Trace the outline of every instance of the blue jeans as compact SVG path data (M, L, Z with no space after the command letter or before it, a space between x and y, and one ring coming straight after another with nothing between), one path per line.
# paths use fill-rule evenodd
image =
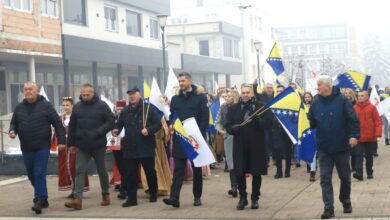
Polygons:
M318 155L320 168L320 183L322 191L322 198L324 203L325 209L334 209L334 200L332 180L332 176L334 165L336 168L337 172L340 179L340 190L339 199L341 203L345 202L350 199L351 187L351 172L349 163L350 153L349 151L346 151L330 154L318 151Z
M48 197L46 178L48 160L50 153L50 147L45 147L37 151L31 152L23 152L23 157L29 181L30 181L34 188L34 201L39 198L47 199Z

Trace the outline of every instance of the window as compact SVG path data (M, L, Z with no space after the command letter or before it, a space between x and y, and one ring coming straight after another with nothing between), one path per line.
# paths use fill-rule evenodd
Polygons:
M41 13L44 14L51 16L57 17L57 2L59 1L53 0L41 0Z
M152 18L150 18L150 38L153 39L159 39L159 28L160 28L157 20Z
M27 11L31 12L32 10L32 0L5 0L4 3L5 6L10 8L20 10Z
M111 31L116 31L117 27L116 29L117 23L116 8L109 6L104 6L104 10L105 26L106 30Z
M130 11L126 11L126 16L127 34L129 35L138 36L142 36L141 31L141 14L134 12Z
M85 0L65 0L67 1L63 1L64 7L64 18L65 22L70 23L81 25L86 25L86 10Z
M224 56L226 57L239 58L239 40L235 40L227 38L224 38L223 40L224 52Z
M209 41L207 40L199 40L199 54L205 56L209 56Z
M223 40L224 56L227 57L233 57L233 51L232 44L232 40L227 38L224 38Z
M234 56L235 58L239 58L239 41L237 40L233 40L233 44Z

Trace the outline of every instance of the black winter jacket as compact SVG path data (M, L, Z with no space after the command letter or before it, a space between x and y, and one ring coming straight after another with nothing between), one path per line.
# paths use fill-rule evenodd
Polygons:
M143 100L141 100L136 107L126 106L121 112L115 127L120 132L125 127L125 135L123 139L123 156L126 158L154 158L155 154L156 144L155 133L160 130L162 125L159 117L156 112L156 108L151 103L148 111L147 108L148 104L143 103ZM145 128L147 129L149 135L145 136L141 133L143 127L142 107L144 110L146 124ZM146 112L148 112L147 120L146 119Z
M19 136L21 147L22 152L32 152L37 151L45 147L50 148L51 143L51 139L52 133L51 126L52 124L55 129L59 144L66 144L65 132L61 121L57 113L52 105L42 96L38 95L37 101L33 103L29 103L25 100L18 104L15 109L10 123L10 127L9 131L13 131Z
M179 94L172 97L170 108L171 113L170 116L169 125L174 124L174 115L176 114L179 119L183 122L185 120L189 118L194 117L202 134L205 135L208 126L209 120L209 110L207 106L207 98L203 91L199 88L193 85L192 86L192 91L184 94L181 90ZM173 157L178 158L186 158L185 152L178 139L173 134Z
M106 103L100 100L100 99L95 92L93 99L90 101L83 101L80 96L80 102L76 103L74 106L70 119L68 131L68 147L74 146L85 151L89 151L94 150L100 148L106 147L107 141L106 134L113 128L114 124L114 115L109 108Z

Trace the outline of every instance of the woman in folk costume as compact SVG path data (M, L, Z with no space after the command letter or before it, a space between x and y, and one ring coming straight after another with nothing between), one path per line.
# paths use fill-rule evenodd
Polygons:
M76 153L70 153L66 147L65 149L58 149L58 175L59 179L58 186L60 191L72 190L72 191L68 198L73 198L73 194L75 179L75 173ZM73 106L73 101L72 97L63 97L62 102L62 109L63 113L60 116L67 135L68 132L68 126L72 112ZM88 175L86 174L84 183L84 191L89 191L89 184Z
M170 196L170 187L172 183L172 178L171 174L168 160L165 148L169 140L170 135L168 127L164 117L161 118L162 127L159 131L155 133L156 143L155 166L157 176L158 186L158 195L163 196ZM141 168L141 179L143 188L148 194L148 186L146 177L143 168Z
M223 104L220 109L220 117L218 117L216 124L216 128L219 133L223 134L224 140L224 149L226 162L229 173L230 178L231 188L228 192L228 194L234 197L238 197L237 186L237 181L236 176L234 172L233 153L233 136L227 133L226 132L226 118L228 110L229 107L238 102L239 96L238 92L235 90L229 90L226 95L226 103Z

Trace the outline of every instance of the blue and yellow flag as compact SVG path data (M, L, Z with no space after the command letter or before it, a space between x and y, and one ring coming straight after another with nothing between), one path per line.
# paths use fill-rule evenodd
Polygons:
M275 42L269 55L269 56L266 61L272 68L276 75L279 75L283 73L285 69L282 61L281 55L277 46L277 43Z
M220 99L218 96L215 101L210 105L209 112L209 119L208 132L215 133L216 133L216 127L215 129L216 123L216 122L219 116L221 102L220 104Z
M315 129L311 129L309 121L307 117L307 111L304 106L303 102L301 100L301 104L299 112L298 133L298 138L297 153L296 157L307 162L312 163L314 159L314 157L316 150L316 140Z
M301 100L299 96L295 92L293 88L289 87L286 89L277 96L271 100L267 103L266 103L265 107L272 109L271 110L283 125L286 131L294 143L297 143L298 139L298 126L299 112Z
M196 151L189 138L189 137L185 131L182 123L178 117L176 116L173 117L176 118L174 121L175 134L177 138L180 142L185 152L187 157L189 160L193 160L198 156L198 152Z
M354 90L365 91L363 90L368 90L369 82L371 78L371 76L355 71L348 71L338 75L336 81L335 86L339 88L350 88Z
M146 103L147 101L148 103L148 101L150 97L151 90L149 84L144 80L143 79L142 94L144 99Z
M302 100L299 95L295 92L293 88L289 87L288 88L267 103L266 103L265 107L270 108L284 128L286 132L294 144L297 144L299 150L295 158L306 161L310 163L313 161L315 150L316 152L315 132L310 127L309 121L306 114Z

